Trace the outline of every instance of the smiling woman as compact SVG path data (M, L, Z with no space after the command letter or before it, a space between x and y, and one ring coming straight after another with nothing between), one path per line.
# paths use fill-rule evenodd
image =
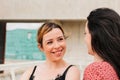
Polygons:
M66 51L66 37L64 32L61 26L55 23L51 22L47 22L43 24L38 30L37 36L38 48L44 53L46 57L46 61L43 64L37 65L33 68L28 69L23 75L21 78L21 80L34 80L32 79L37 80L80 80L80 74L79 69L75 66L72 65L68 63L64 60L63 61L63 57Z

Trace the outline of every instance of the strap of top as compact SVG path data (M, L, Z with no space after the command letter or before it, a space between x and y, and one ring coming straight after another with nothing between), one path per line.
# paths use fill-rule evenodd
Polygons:
M29 80L33 80L34 76L33 75L35 71L37 66L35 66L29 79Z
M68 66L68 67L65 71L62 76L65 78L66 75L68 70L70 70L68 69L74 65L72 65Z
M68 66L66 70L65 70L63 74L60 78L60 80L65 80L65 76L66 76L68 70L70 70L68 69L74 65L69 65L71 66ZM29 80L33 80L34 76L33 75L35 71L37 66L35 66L31 75L29 79ZM57 80L56 78L55 80Z
M55 80L65 80L65 79L67 72L71 66L74 66L72 65L68 66L67 68L61 76L59 75L57 76Z

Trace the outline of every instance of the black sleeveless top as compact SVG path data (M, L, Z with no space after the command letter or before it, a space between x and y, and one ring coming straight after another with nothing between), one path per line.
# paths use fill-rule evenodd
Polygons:
M74 65L71 65L67 67L67 68L62 75L57 75L56 79L54 80L65 80L65 77L69 68ZM29 80L33 80L35 76L33 76L37 66L35 66L31 75L29 79Z

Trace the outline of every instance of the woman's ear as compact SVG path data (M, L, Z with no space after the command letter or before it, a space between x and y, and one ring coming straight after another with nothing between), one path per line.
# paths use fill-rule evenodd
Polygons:
M43 52L43 49L41 44L38 44L38 48L41 49L39 50Z

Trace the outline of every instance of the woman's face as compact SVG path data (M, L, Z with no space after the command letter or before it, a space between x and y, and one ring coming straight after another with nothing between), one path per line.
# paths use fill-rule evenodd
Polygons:
M66 49L66 41L62 32L59 28L55 28L53 29L49 32L44 35L43 38L43 45L42 50L45 54L46 55L46 59L51 59L49 60L56 61L62 59L63 55L64 56Z
M88 53L92 55L93 53L93 51L91 45L91 36L89 32L87 24L89 22L86 22L85 31L85 41L88 49Z

